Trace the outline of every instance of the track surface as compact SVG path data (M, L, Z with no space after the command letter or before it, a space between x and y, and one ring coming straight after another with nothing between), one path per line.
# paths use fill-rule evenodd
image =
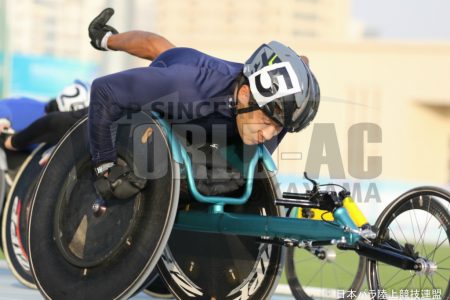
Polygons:
M43 299L39 292L36 290L29 289L20 284L13 276L8 268L5 260L0 260L0 300L38 300ZM141 300L151 300L157 298L152 298L147 295L143 293L141 293L132 299ZM276 295L271 300L290 300L294 297Z

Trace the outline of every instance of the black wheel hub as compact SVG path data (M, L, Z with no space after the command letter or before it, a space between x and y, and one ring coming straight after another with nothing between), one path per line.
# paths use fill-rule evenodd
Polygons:
M130 243L130 234L133 230L137 214L139 210L141 195L125 200L112 199L107 202L98 200L93 185L93 175L90 167L90 163L86 162L84 166L78 171L82 175L75 181L69 179L58 200L57 212L55 218L54 238L63 257L74 266L84 268L97 266L110 259L128 243ZM93 205L99 204L99 209L96 213L93 209Z

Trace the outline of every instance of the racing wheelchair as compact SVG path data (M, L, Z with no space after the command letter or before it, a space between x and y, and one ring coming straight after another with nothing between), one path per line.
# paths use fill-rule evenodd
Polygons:
M137 176L149 179L144 190L127 200L112 199L107 201L98 198L93 186L94 176L89 152L86 118L69 131L57 146L38 180L31 204L28 231L29 259L36 285L46 299L119 299L132 297L145 283L155 267L176 299L269 299L277 285L288 250L287 278L297 300L317 297L307 288L315 282L302 280L302 274L313 272L301 260L296 263L296 249L314 257L320 279L329 273L322 263L331 261L333 249L354 254L356 269L348 272L350 280L337 283L331 290L358 291L366 274L370 290L376 291L374 299L383 299L383 289L439 289L443 299L449 299L449 276L450 194L442 189L426 187L411 190L392 202L381 214L374 226L370 226L345 189L338 192L326 190L312 180L313 187L304 193L281 193L274 174L275 166L268 152L261 144L245 155L237 155L239 147L225 149L222 155L241 170L246 180L244 186L226 195L206 196L197 189L190 155L167 123L155 113L141 113L117 129L118 163L133 167ZM346 294L334 294L331 298L349 298Z

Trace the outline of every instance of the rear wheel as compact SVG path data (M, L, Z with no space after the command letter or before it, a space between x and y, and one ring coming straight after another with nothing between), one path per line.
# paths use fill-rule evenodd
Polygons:
M379 230L375 243L387 243L391 246L414 258L421 268L416 271L403 270L378 261L368 260L367 271L370 290L378 291L378 293L394 291L398 293L402 291L415 292L408 297L443 299L450 299L450 192L441 189L432 187L419 187L405 193L391 203L382 213L376 222L376 226Z
M175 217L179 193L178 166L172 159L167 140L162 130L157 123L152 123L149 115L143 115L146 124L129 123L119 126L117 133L118 163L141 168L136 174L142 173L142 167L158 169L160 176L148 180L146 188L136 195L125 200L111 199L104 203L97 197L93 184L95 177L90 159L86 119L82 120L69 131L57 146L38 181L31 207L29 227L29 258L36 284L45 298L52 299L111 299L128 298L140 289L156 264L169 237ZM139 155L152 153L146 158Z
M256 300L269 299L278 281L284 261L284 247L277 245L264 243L260 238L184 231L174 229L158 265L160 272L176 299L252 299ZM264 179L255 180L251 197L244 205L234 206L230 205L225 207L228 212L268 215L282 215L281 210L274 205L277 185L270 178L267 171ZM186 190L180 194L180 209L191 210L207 210L209 206L195 201ZM238 191L234 196L239 196L242 191Z
M150 274L150 275L148 279L148 283L143 291L148 295L154 298L163 299L173 299L174 297L169 290L167 286L161 277L156 269Z
M2 243L6 260L9 267L15 277L24 285L31 288L36 288L32 275L29 263L28 256L27 230L29 218L29 213L32 196L37 179L42 169L39 163L42 154L50 147L46 145L39 145L25 161L19 170L6 200L4 213L2 221Z

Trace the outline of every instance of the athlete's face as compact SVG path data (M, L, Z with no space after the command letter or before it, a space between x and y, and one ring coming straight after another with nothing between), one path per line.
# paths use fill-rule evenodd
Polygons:
M245 144L252 145L263 143L277 135L281 132L282 128L260 110L257 110L246 113L238 114L236 118L237 125L241 138ZM250 97L250 91L249 86L243 85L238 92L237 99L238 97L237 106L238 109L247 107L249 105Z

